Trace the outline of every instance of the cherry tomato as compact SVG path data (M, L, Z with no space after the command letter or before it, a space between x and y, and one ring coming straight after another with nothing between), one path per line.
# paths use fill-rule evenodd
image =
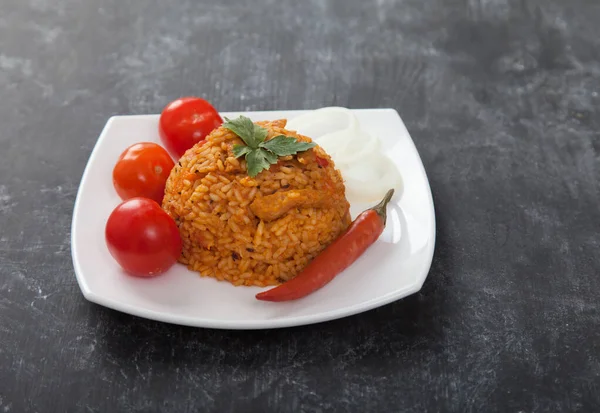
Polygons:
M200 141L203 141L210 132L221 125L223 121L219 114L216 110L210 103L203 99L195 97L183 97L168 104L164 109L160 117L159 124L159 133L162 141L168 150L179 158L190 148Z
M174 221L155 201L145 198L132 198L118 205L108 218L105 230L105 237L108 248L111 254L124 270L133 275L147 277L157 275L166 271L176 262L182 252L182 243L179 231Z
M174 166L174 162L166 150L157 144L148 142L134 144L126 149L121 155L113 170L113 184L119 196L124 200L136 197L145 197L154 200L160 204L164 195L165 185L171 171Z

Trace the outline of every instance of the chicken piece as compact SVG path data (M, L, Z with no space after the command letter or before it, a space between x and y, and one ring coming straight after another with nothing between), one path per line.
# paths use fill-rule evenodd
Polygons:
M250 204L250 208L254 214L262 220L267 222L275 220L279 218L293 208L302 207L324 208L331 205L331 198L326 192L312 189L302 189L298 190L282 191L256 199Z

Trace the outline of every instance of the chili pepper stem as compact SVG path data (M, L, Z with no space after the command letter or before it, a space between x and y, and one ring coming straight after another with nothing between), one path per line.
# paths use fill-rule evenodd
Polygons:
M394 189L390 189L386 194L380 203L371 208L370 209L375 211L382 219L385 226L386 220L386 211L387 205L391 199L394 193Z

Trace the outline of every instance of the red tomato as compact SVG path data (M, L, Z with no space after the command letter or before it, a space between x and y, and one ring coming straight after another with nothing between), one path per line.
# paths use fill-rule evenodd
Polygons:
M133 275L144 277L154 276L164 272L170 268L180 256L182 249L182 243L179 231L174 221L155 201L145 198L132 198L122 203L116 207L109 217L106 225L105 234L106 243L111 254L124 270Z
M210 132L221 125L223 121L219 114L216 110L210 103L203 99L195 97L183 97L168 104L164 109L160 117L159 124L159 133L162 141L169 151L179 158L190 148L200 141L204 140Z
M329 164L329 162L325 159L318 156L316 156L316 160L318 165L322 167L327 167Z
M126 149L121 155L113 170L113 184L119 196L124 200L136 197L143 197L152 199L161 204L163 198L167 179L171 171L174 166L174 162L166 150L157 144L148 142L134 144Z

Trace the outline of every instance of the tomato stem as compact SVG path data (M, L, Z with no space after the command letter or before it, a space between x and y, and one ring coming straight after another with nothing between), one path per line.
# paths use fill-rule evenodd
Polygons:
M394 193L394 189L390 189L386 194L380 203L371 208L370 209L375 211L381 218L385 226L386 220L386 211L387 205L391 199Z

